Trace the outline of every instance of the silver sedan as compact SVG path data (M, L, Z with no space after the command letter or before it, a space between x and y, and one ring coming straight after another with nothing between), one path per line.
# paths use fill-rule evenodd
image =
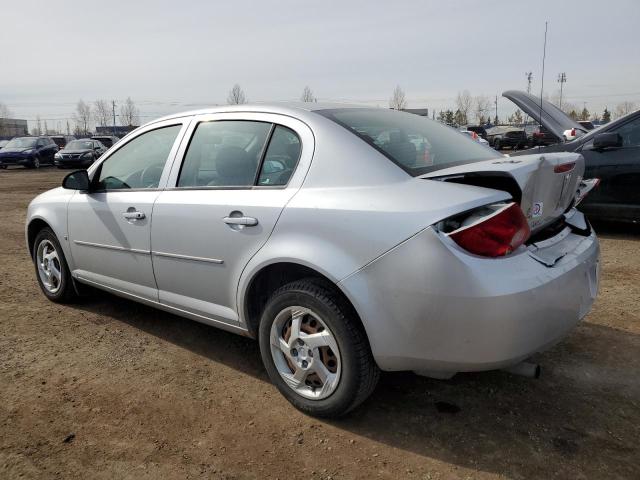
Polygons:
M506 158L445 126L422 117L394 110L312 104L232 106L170 116L147 124L122 139L86 171L73 172L64 179L63 186L40 195L28 207L26 239L42 292L54 302L68 302L87 284L210 325L258 339L265 367L273 383L295 407L317 416L343 415L367 398L376 385L380 371L408 370L443 379L458 372L520 367L529 356L558 342L587 314L598 291L598 238L576 206L595 182L583 180L584 160L579 154L546 154Z

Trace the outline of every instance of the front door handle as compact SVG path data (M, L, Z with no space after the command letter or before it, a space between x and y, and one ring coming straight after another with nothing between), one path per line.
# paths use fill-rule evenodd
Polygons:
M224 222L229 225L254 226L258 225L258 219L251 217L243 216L235 217L227 216L223 218Z
M136 211L127 211L122 213L123 218L127 219L128 220L137 220L144 219L146 215L145 214L144 212Z

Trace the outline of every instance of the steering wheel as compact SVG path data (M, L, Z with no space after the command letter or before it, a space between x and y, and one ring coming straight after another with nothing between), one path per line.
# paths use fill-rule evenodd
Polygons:
M144 168L140 176L140 182L143 188L152 188L157 186L161 177L163 170L163 165L151 165Z

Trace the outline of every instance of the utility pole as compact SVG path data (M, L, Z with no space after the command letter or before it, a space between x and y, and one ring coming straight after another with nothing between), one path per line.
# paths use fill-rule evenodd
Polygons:
M115 100L112 100L112 104L113 120L113 135L116 136L116 115L115 110L116 104Z
M496 94L495 99L495 103L494 101L495 107L495 118L497 124L498 114L498 97Z
M527 79L527 93L531 94L530 93L531 89L532 77L533 76L532 72L526 72L525 75Z
M567 81L566 77L566 73L563 72L558 75L558 80L557 80L560 84L560 95L559 108L562 109L562 102L563 88L563 84Z

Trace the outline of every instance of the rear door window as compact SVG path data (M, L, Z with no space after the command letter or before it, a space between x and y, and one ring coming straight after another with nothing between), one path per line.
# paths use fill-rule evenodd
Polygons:
M196 128L187 150L180 173L177 187L246 187L255 185L257 173L267 140L272 128L272 124L267 122L237 120L201 122Z

